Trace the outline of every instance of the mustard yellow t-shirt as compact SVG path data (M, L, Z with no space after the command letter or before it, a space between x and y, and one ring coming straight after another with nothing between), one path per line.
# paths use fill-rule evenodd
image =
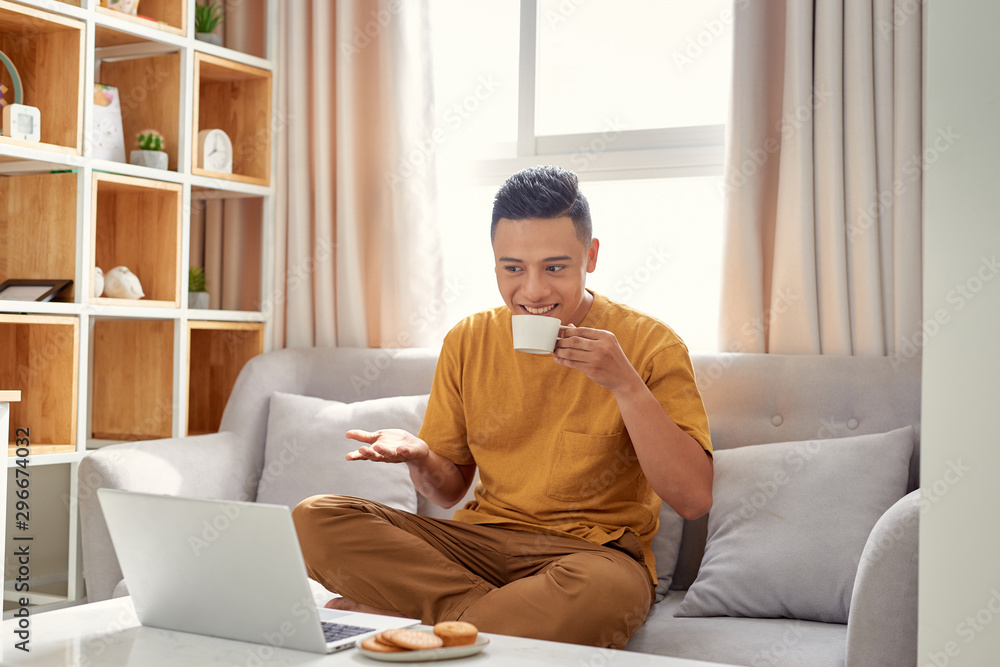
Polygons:
M460 465L477 464L481 476L472 501L454 515L455 520L548 534L575 536L601 545L615 540L629 530L638 537L653 582L657 578L651 546L657 528L661 501L644 477L612 392L591 381L583 372L558 365L552 357L513 351L510 310L505 306L474 314L457 324L445 337L420 435L433 451ZM669 416L711 454L708 422L685 344L665 323L595 293L593 305L579 326L612 331L633 366Z

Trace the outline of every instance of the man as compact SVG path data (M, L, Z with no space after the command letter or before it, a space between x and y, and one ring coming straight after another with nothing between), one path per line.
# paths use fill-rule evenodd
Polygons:
M346 458L405 464L418 491L441 507L451 507L466 495L478 467L480 478L474 498L449 521L416 516L358 498L321 495L305 500L293 511L310 576L345 597L334 601L338 607L414 616L426 623L463 619L488 632L620 648L643 623L653 601L656 574L651 547L662 498L685 518L698 518L710 509L713 469L707 420L685 345L670 328L655 319L585 289L586 275L595 270L600 242L593 238L589 208L573 173L554 167L537 167L514 174L495 197L491 232L497 282L506 306L475 314L456 325L445 338L419 438L402 430L350 431L347 435L365 444ZM550 358L512 350L511 314L531 314L558 318L565 327Z

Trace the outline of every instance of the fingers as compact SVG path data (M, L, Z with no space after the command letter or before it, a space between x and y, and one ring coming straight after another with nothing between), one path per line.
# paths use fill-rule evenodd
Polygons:
M572 324L571 324L561 329L561 338L568 338L575 337L595 340L599 339L604 332L603 330L584 327L578 327Z
M346 461L368 460L366 461L393 463L404 462L412 456L409 448L402 445L390 448L377 444L370 447L362 447L347 454Z
M376 442L380 434L376 432L370 432L358 429L351 429L346 432L346 437L355 440L369 444Z

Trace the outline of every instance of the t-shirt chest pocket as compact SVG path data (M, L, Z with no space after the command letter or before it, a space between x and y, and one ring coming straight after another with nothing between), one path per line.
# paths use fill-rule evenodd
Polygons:
M559 436L556 445L556 454L548 477L547 495L554 499L566 501L579 501L593 497L613 484L618 475L614 464L616 453L621 443L621 434L603 435L595 435L562 431Z

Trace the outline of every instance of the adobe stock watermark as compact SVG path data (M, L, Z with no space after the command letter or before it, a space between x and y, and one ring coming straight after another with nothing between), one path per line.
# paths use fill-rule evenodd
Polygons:
M734 6L724 8L717 17L704 20L701 25L702 29L695 34L688 36L684 50L675 50L672 55L672 59L679 72L683 73L688 66L692 65L703 55L714 47L725 32L733 24L735 12L746 8L751 0L736 0Z
M936 336L951 320L952 314L963 310L1000 272L1000 264L995 253L990 257L983 256L977 269L962 283L957 284L946 294L946 301L951 308L939 308L934 311L933 315L925 318L917 331L901 339L899 348L891 357L891 366L895 371L902 365L921 355L923 348L927 341Z
M601 133L595 136L588 142L582 145L572 154L570 161L574 168L579 171L585 170L607 150L609 146L617 141L622 132L627 128L627 124L619 118L607 119Z
M917 514L908 515L902 520L891 526L888 531L882 532L876 537L870 537L870 548L866 547L863 557L867 562L876 562L886 555L894 544L905 537L909 528L919 521L919 517L926 514L949 493L950 489L957 485L972 468L962 463L961 459L948 460L946 469L934 482L922 487L919 492L919 510Z
M376 355L367 359L363 370L359 373L353 373L349 379L354 390L359 393L362 389L371 385L391 364L399 349L408 347L415 337L442 318L448 305L453 302L466 290L467 286L457 279L451 278L445 281L444 289L442 293L417 312L411 315L409 322L411 328L398 334L395 340L388 342L381 347Z
M188 543L196 557L212 544L238 520L241 514L240 506L235 503L227 503L222 506L217 514L210 519L203 519L200 534L188 536Z
M369 19L362 25L353 27L350 42L341 41L339 45L340 54L349 62L366 48L389 26L392 21L402 10L404 0L389 0L386 7L369 11Z
M965 646L970 644L991 625L993 621L1000 613L1000 590L995 587L989 591L990 596L985 602L982 607L956 625L955 634L962 639ZM963 646L957 641L953 640L945 643L941 651L932 651L927 653L927 660L922 663L922 667L946 667L961 654Z
M261 476L257 486L257 493L259 494L282 477L286 469L293 465L306 450L306 447L294 436L282 442L276 455L269 449L268 460L263 468Z
M771 306L761 315L755 316L744 322L740 330L741 334L747 338L764 337L770 326L782 315L788 312L791 306L800 299L801 295L791 288L781 287L772 295Z
M480 76L474 88L463 98L448 108L442 116L443 124L439 123L400 158L395 169L385 174L384 179L391 188L395 188L411 176L427 169L438 146L443 144L494 95L502 84L493 74Z
M127 628L131 628L140 624L134 608L130 606L122 609L114 620L110 621L101 633L95 636L91 636L81 641L79 667L87 667L105 664L101 659L105 652L112 647L121 643L129 635L122 632Z
M587 0L561 0L555 9L546 9L544 12L544 17L550 30L554 31L562 24L569 20Z
M664 249L662 244L654 248L650 248L645 259L640 265L617 281L614 286L615 292L624 299L628 299L643 288L653 277L657 273L668 265L673 256L671 252Z
M265 631L261 637L265 643L255 645L247 651L247 658L244 664L248 667L262 667L270 662L276 649L281 648L293 637L298 633L298 629L311 622L315 617L315 612L309 613L316 605L311 597L297 601L292 607L290 611L296 622L289 620L282 621L279 626L270 631Z
M797 620L785 629L781 637L773 642L770 646L755 653L750 662L750 667L772 667L784 661L784 656L793 648L799 644L804 634L801 621Z
M876 199L863 209L859 208L856 217L849 222L848 231L848 240L853 241L859 236L864 234L877 223L882 208L890 206L896 198L904 194L908 185L917 182L962 136L949 126L945 129L939 127L933 141L927 140L925 149L921 153L913 155L904 162L901 168L901 176L894 180L891 188L887 188L878 193Z
M892 22L880 18L876 23L876 27L884 38L890 34L900 29L916 16L917 12L924 5L925 0L898 0L894 3L893 10Z
M727 177L720 187L724 194L730 194L744 185L763 168L771 156L780 151L781 143L776 136L768 136L760 147L748 151L735 168L728 169ZM802 128L804 124L810 121L817 110L833 98L833 92L814 87L807 102L799 105L794 110L786 112L775 124L775 130L781 138L787 140Z
M758 480L753 491L741 498L740 507L730 512L720 520L719 530L724 530L734 523L751 519L764 509L779 492L784 487L791 481L794 473L802 470L822 451L824 444L822 440L818 439L788 447L783 456L782 466L773 471L770 478L762 481ZM821 420L820 438L827 432L832 433L835 423L829 420Z

